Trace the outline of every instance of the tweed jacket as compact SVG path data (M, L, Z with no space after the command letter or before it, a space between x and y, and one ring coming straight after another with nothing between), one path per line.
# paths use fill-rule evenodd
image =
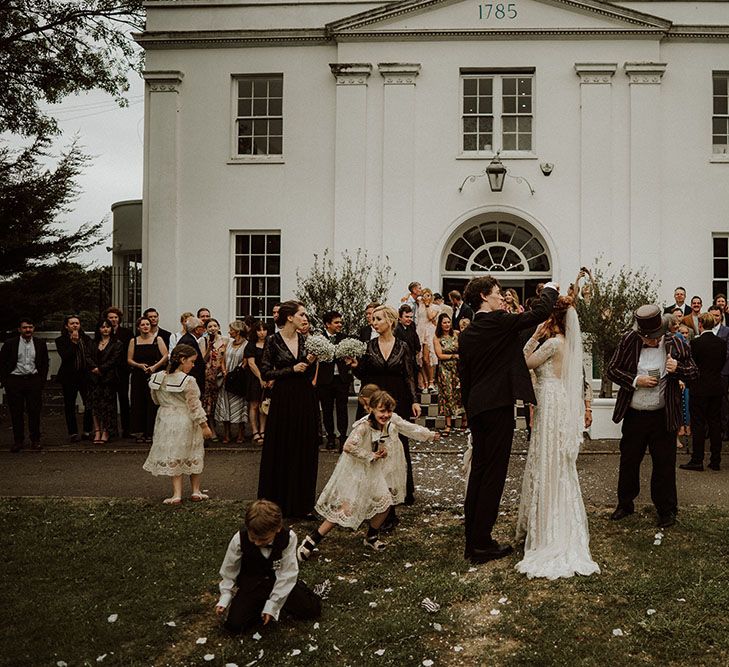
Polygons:
M620 386L612 421L619 423L625 416L635 390L633 383L636 377L638 364L642 347L642 339L635 330L624 334L607 368L607 377ZM665 350L679 363L676 371L667 375L665 394L666 423L669 430L677 430L681 423L681 390L679 386L679 380L689 383L698 378L698 370L692 358L688 344L668 332L664 337Z

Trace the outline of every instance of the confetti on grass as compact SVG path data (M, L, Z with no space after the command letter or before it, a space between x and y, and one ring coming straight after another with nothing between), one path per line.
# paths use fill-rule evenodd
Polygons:
M647 609L647 612L646 612L648 616L654 615L656 612L656 610L654 609Z
M490 615L494 616L498 616L501 613L499 609L493 609L490 611Z
M624 636L622 629L618 628L616 628L612 630L613 637L614 636Z
M215 655L213 654L205 654L203 658L206 662L211 662L213 659L214 661Z
M111 614L107 619L107 620L109 623L113 623L117 621L118 619L118 614L114 613L116 614Z
M256 632L252 637L255 641L258 641L263 637L259 634L261 633Z
M431 613L437 613L440 609L440 604L436 603L427 597L421 601L421 606L427 611Z
M198 639L197 637L196 644L199 645L203 645L207 642L207 638L205 637L199 637Z
M176 622L174 621L167 621L169 622L165 622L165 625L169 627L177 627Z
M387 649L381 648L375 651L374 650L374 654L380 656L384 655L384 654L386 650Z

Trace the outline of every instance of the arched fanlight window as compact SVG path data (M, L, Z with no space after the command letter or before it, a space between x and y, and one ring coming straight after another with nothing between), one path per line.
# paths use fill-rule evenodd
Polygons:
M526 223L512 216L507 219L500 215L499 218L476 222L475 220L451 243L446 255L444 269L445 274L466 273L470 274L489 273L528 274L534 277L549 276L552 267L548 250L542 238Z

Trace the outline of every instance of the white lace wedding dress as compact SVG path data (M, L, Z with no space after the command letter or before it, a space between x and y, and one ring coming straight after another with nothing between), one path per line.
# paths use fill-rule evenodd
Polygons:
M531 339L524 348L527 364L536 374L535 392L538 404L535 408L531 440L524 474L517 526L517 541L525 537L524 557L515 568L529 577L544 577L550 579L571 577L575 574L587 575L600 572L599 566L592 560L589 547L589 531L576 468L576 460L582 431L581 424L571 423L582 419L582 413L575 405L575 401L582 402L581 342L580 350L578 387L579 396L568 398L569 384L563 381L565 350L565 338L560 335L547 339L536 352L537 342Z

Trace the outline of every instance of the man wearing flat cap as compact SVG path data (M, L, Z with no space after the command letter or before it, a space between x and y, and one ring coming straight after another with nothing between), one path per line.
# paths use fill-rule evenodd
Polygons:
M665 330L660 309L657 305L644 305L636 310L634 328L624 334L607 368L607 376L620 387L613 416L614 423L623 420L618 487L618 505L611 516L611 520L620 520L634 512L634 500L639 494L639 477L640 465L647 448L652 458L651 497L658 514L658 526L664 528L675 524L677 511L676 472L676 434L681 422L681 395L679 380L690 382L698 377L698 371L691 357L690 349L686 343Z

